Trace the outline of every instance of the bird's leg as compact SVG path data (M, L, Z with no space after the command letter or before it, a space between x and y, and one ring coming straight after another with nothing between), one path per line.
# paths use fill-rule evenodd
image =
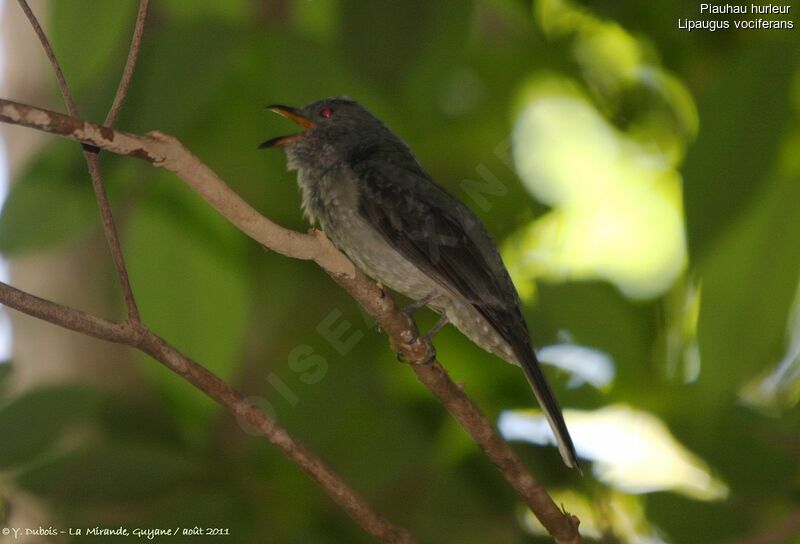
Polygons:
M438 293L431 293L421 299L410 304L402 309L401 312L411 319L415 313L426 305L440 296Z
M426 339L430 340L445 326L449 323L449 320L446 313L442 313L440 317L433 327L421 337Z
M433 346L430 342L431 338L449 322L445 314L441 314L443 315L430 331L423 335L418 335L413 338L410 343L413 344L419 341L420 339L428 341L430 348L430 354L424 361L420 361L419 364L425 364L434 360L436 356L435 350ZM440 297L442 294L434 292L426 296L421 299L410 304L400 311L413 322L413 314L434 300ZM402 362L406 362L399 350L396 354L398 359Z
M407 306L400 311L410 319L411 319L414 313L442 295L438 293L432 293ZM426 334L420 336L416 339L422 338L430 341L436 333L438 333L443 327L449 323L448 317L444 311L437 322Z
M428 364L434 361L436 357L436 350L432 343L432 338L445 326L450 322L446 314L447 313L442 313L440 317L433 327L424 334L418 337L415 341L422 339L428 341L430 346L430 355L424 360L419 362L418 364Z

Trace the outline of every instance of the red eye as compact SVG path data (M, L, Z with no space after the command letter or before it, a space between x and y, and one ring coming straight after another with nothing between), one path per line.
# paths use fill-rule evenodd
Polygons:
M322 110L321 109L320 115L326 118L328 118L332 115L333 111L333 109L329 107L327 107Z

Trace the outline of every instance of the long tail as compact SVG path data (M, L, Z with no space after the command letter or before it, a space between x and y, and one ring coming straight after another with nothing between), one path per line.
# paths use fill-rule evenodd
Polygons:
M520 358L520 365L527 378L551 428L555 436L558 448L564 462L568 467L576 469L582 473L572 440L563 417L561 409L547 381L534 352L530 350L528 355Z

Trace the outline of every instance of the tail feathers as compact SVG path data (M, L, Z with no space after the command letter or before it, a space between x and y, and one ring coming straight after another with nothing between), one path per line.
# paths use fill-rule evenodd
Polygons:
M532 350L529 356L521 358L520 365L527 378L551 428L554 434L559 451L564 462L568 467L576 469L582 474L573 443L565 422L559 405Z

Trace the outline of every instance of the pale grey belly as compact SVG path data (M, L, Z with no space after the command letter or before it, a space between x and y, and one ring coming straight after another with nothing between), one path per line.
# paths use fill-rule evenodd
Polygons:
M518 364L509 345L494 329L477 310L462 297L439 284L392 248L377 231L356 213L338 210L333 213L329 210L319 219L324 231L334 244L345 252L355 265L369 276L390 288L414 300L420 300L432 295L438 296L428 306L438 313L445 313L452 324L479 346L513 364Z
M369 276L396 291L414 300L419 300L434 294L444 297L446 290L393 249L376 230L358 215L354 213L346 212L326 215L320 218L323 229L334 244L344 251L353 262L357 266Z

